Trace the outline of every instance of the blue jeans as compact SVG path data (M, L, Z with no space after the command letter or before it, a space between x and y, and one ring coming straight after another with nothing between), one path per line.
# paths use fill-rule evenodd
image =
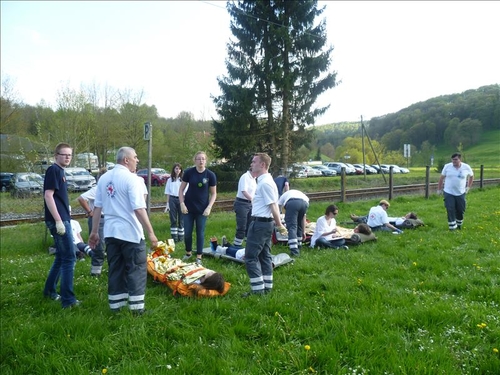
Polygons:
M316 246L324 248L338 248L344 245L345 243L345 239L341 238L331 240L327 240L323 237L321 237L316 240L315 245Z
M207 217L201 214L194 214L190 212L183 215L185 236L184 240L186 252L189 253L192 251L193 243L193 238L192 238L194 226L196 223L196 249L197 255L201 255L203 253L204 239L205 226Z
M48 275L43 292L45 296L52 297L57 295L56 289L60 278L60 291L62 306L64 308L69 306L76 302L76 298L73 289L74 270L76 258L70 221L64 221L63 223L66 229L66 233L62 236L57 233L55 222L46 222L46 225L54 239L56 249L55 258Z

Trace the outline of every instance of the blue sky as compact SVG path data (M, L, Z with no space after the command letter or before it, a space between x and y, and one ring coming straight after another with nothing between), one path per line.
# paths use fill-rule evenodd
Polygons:
M216 78L225 75L226 45L230 38L229 25L230 20L223 2L211 1L84 1L57 1L51 2L1 1L1 62L2 80L10 77L21 101L34 105L42 100L55 107L58 91L67 86L78 89L82 85L110 86L121 90L144 91L144 103L156 106L161 117L175 117L182 111L192 112L196 119L208 119L217 116L210 96L219 94ZM414 103L437 96L456 93L500 82L500 54L498 50L498 15L500 11L500 1L446 1L442 2L376 1L320 1L320 5L325 5L329 45L333 45L332 68L342 82L320 98L319 105L332 104L329 110L316 124L365 119L394 112Z

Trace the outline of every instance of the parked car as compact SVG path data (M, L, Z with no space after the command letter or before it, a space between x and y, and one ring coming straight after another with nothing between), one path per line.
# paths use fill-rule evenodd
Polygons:
M354 167L359 169L361 170L361 174L364 174L365 169L366 170L366 174L376 174L377 172L378 171L374 168L366 164L365 165L361 164L354 164Z
M115 167L115 163L110 162L106 162L106 169L109 170L113 169Z
M405 174L410 172L411 171L407 168L399 166L397 166L400 170L401 173Z
M375 169L378 174L382 173L381 170L380 166L376 164L374 164L370 166Z
M68 190L73 191L85 191L90 189L96 185L96 181L95 177L90 174L85 168L79 167L68 167L64 169L68 188Z
M360 175L364 173L362 168L355 167L354 165L349 163L345 163L348 168L353 168L355 170L355 174L358 175Z
M316 165L311 167L314 169L319 170L322 174L324 176L336 176L337 174L338 173L334 170L327 167L323 165Z
M14 174L11 181L12 186L11 191L12 196L16 198L23 198L28 197L34 195L41 195L43 188L44 179L37 173L27 173L18 173Z
M320 177L324 175L319 170L315 169L311 166L303 166L303 168L308 178L309 177Z
M151 185L154 186L161 186L165 185L167 181L170 176L164 169L160 168L152 168L151 171ZM148 176L148 169L141 169L137 171L137 175L143 178L146 184L147 184Z
M398 173L402 173L397 165L391 165L381 164L381 167L384 171L384 173L389 173L390 167L393 167L393 172L394 174Z
M345 173L348 175L354 175L356 172L354 168L355 167L350 167L345 164L346 163L338 162L328 162L324 164L327 167L336 171L338 176L339 174L340 176L342 167L346 168L345 169Z
M1 172L3 173L0 173L1 183L1 191L4 192L5 192L10 190L12 186L12 178L14 175L14 173L5 172Z

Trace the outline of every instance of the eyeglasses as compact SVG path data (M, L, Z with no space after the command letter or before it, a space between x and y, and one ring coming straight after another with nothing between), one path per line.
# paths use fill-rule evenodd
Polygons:
M337 212L333 212L334 215L337 215L339 213Z
M58 153L56 154L66 157L72 157L72 154L68 154Z

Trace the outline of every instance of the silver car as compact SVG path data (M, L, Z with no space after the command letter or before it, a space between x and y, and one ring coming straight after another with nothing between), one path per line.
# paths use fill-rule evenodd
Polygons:
M39 174L35 173L16 173L12 178L12 188L11 193L13 197L19 198L23 198L28 197L34 195L41 195L43 188L43 178Z
M69 167L64 169L68 187L68 190L73 191L85 191L90 189L96 185L96 181L95 177L90 174L85 168L75 167Z

